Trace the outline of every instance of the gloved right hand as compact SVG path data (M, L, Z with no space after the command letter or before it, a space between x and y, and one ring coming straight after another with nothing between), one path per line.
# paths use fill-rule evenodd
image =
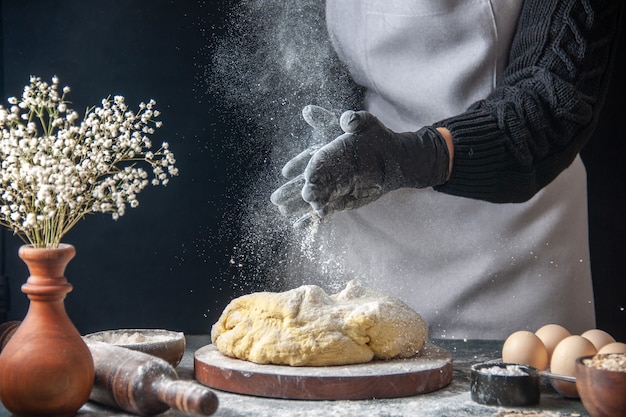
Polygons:
M339 124L339 118L340 114L314 105L306 105L302 111L302 117L312 129L312 140L310 146L285 164L280 173L289 181L272 193L270 197L271 202L277 206L282 215L298 215L299 217L293 226L297 226L316 216L310 205L302 199L301 191L305 183L303 173L311 157L322 147L344 133Z
M345 133L317 151L310 160L304 173L305 184L301 192L303 199L308 202L318 216L322 218L334 212L359 208L376 200L386 193L401 188L423 188L443 184L449 175L450 167L450 153L443 134L430 125L413 132L395 132L388 128L372 114L366 111L347 111L340 117L340 124Z

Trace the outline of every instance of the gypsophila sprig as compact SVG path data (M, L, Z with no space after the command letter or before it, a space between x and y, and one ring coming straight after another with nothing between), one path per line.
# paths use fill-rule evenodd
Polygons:
M0 162L0 224L10 229L25 242L37 247L57 247L65 234L87 214L97 212L110 213L114 220L125 214L127 206L138 207L137 195L148 185L166 185L171 177L178 174L174 156L166 142L153 152L150 137L161 124L154 100L140 104L136 112L129 109L122 95L103 99L100 106L88 108L80 124L76 124L80 117L78 113L68 108L66 96L70 89L65 86L59 94L59 79L53 76L51 84L32 76L20 99L13 97L8 99L9 107L0 106ZM143 166L152 170L151 179Z

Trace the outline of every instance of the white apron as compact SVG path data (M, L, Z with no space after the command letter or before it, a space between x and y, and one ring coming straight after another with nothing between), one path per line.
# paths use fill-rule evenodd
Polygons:
M403 189L390 193L373 203L354 211L338 213L329 219L325 245L348 275L401 298L419 312L429 324L432 338L504 338L514 331L524 329L534 331L545 323L560 323L576 334L595 326L587 232L586 175L581 160L577 160L552 183L524 204L496 204L448 195L429 189ZM416 130L422 126L462 112L472 103L486 96L499 82L522 3L514 0L328 0L326 12L329 31L340 58L346 62L355 80L367 88L366 107L394 131Z

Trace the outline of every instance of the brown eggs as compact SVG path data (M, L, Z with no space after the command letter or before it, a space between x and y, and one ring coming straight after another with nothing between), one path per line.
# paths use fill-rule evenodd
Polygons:
M557 324L546 324L536 331L535 333L541 340L544 344L548 352L548 356L550 361L553 352L558 343L567 337L572 335L565 327Z
M617 353L626 353L626 343L616 342L612 342L614 343L609 343L598 349L598 353L600 354Z
M554 349L550 363L550 369L552 373L562 375L574 377L576 372L576 359L583 356L593 355L597 353L597 350L592 342L585 338L579 335L571 335L562 340ZM575 383L556 380L551 381L553 386L561 395L574 398L579 397Z
M581 336L587 339L592 342L597 350L601 349L605 345L616 342L616 340L608 333L602 330L598 329L591 329L581 334Z
M502 350L502 360L506 363L512 363L529 365L541 370L545 370L548 365L548 352L540 338L530 331L521 330L513 333L505 340Z

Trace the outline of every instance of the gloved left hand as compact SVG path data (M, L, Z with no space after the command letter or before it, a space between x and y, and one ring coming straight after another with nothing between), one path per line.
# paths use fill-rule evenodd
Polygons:
M303 172L311 158L319 149L333 140L343 133L339 125L339 113L313 105L306 105L302 111L302 117L311 128L312 144L306 149L286 163L281 171L282 176L289 181L272 193L270 197L271 202L277 206L282 215L297 215L298 219L294 222L294 228L302 227L312 220L318 219L310 205L302 199L301 192L305 182Z
M313 155L304 172L305 183L302 192L303 199L310 204L319 217L324 217L335 211L355 209L376 200L384 194L403 187L422 188L443 184L448 177L450 160L448 148L442 135L433 127L425 127L415 132L396 133L386 127L371 113L364 111L355 112L347 111L341 115L340 124L345 133L320 149Z

